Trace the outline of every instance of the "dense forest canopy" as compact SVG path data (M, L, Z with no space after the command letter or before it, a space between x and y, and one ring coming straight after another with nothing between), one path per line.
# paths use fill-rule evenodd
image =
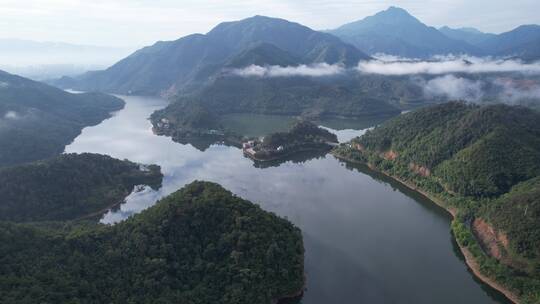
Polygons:
M519 255L529 259L538 261L534 267L540 267L540 227L539 223L540 215L540 177L536 177L513 187L510 192L502 196L493 202L490 206L486 206L482 211L484 216L502 230L508 234L511 249ZM536 271L540 277L540 268L535 269L530 269L530 271Z
M121 109L125 105L123 101L115 97L99 93L72 94L47 85L0 71L0 167L29 162L54 156L64 151L65 146L73 140L81 131L84 127L97 124L109 116L111 112Z
M287 221L263 210L257 206L233 195L215 183L195 182L159 202L154 206L114 226L108 226L92 223L17 224L0 221L0 302L11 303L244 303L272 303L279 298L300 293L304 285L302 236L299 230Z
M504 105L482 106L453 102L416 111L399 117L368 132L356 141L368 150L382 152L395 151L397 155L396 160L406 167L414 164L428 169L441 179L443 184L452 191L465 195L484 196L495 196L506 192L515 184L540 174L540 113L521 107L515 107Z
M313 123L303 120L302 120L295 123L288 132L277 132L265 136L261 143L262 148L276 149L281 146L285 147L313 143L338 143L337 136L325 129L319 127Z
M154 165L144 166L127 161L123 161L102 155L84 153L86 154L64 154L54 158L23 165L0 169L0 221L30 222L35 221L57 221L72 220L91 215L99 216L112 206L121 203L136 185L149 185L155 188L160 187L162 177L159 166Z

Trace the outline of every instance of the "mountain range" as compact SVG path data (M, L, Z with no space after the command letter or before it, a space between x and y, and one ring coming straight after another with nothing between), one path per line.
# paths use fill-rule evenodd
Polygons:
M446 26L439 29L426 25L403 9L394 6L386 10L327 32L316 31L300 24L281 19L257 16L238 21L221 23L206 34L193 34L174 41L160 41L135 52L105 70L89 72L76 77L64 77L51 82L59 87L90 91L99 91L123 94L154 95L170 96L192 93L212 83L228 70L252 66L300 66L320 63L339 64L345 67L353 67L361 60L370 60L372 55L380 53L413 58L430 58L435 55L464 54L479 56L493 56L516 57L529 61L540 59L540 25L526 25L498 35L485 33L472 28L452 29Z
M451 38L442 33L434 27L430 27L424 24L403 9L395 7L390 7L389 9L355 22L349 23L329 32L354 45L360 49L370 54L382 53L411 58L428 58L434 55L453 53L455 54L462 53L481 55L482 51L478 48L464 41Z
M354 66L360 61L371 58L351 45L343 42L338 38L327 33L318 32L299 24L280 19L257 16L240 21L221 23L205 35L193 34L174 41L161 41L137 51L104 71L91 72L75 79L61 79L57 84L64 87L70 87L86 90L95 90L126 94L169 95L199 87L207 83L225 68L241 67L256 64L294 65L319 63L340 64L347 66Z
M426 25L403 9L396 7L391 7L386 10L360 20L346 24L328 32L339 37L344 41L352 44L361 50L371 55L381 53L404 57L425 59L436 55L463 54L478 56L492 56L517 57L529 61L540 59L540 25L524 25L505 33L497 34L485 33L473 28L452 29L446 26L439 29Z

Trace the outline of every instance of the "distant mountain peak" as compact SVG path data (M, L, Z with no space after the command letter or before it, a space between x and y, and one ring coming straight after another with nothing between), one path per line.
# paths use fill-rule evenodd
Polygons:
M466 32L478 34L483 34L483 32L475 28L471 27L461 27L463 28L459 28L457 29L465 32Z
M540 30L540 25L534 24L526 24L524 25L518 26L518 27L511 31L509 32L516 31L535 31L535 32Z
M403 22L410 22L421 23L418 19L413 16L406 10L402 8L393 6L390 6L389 8L376 14L370 18L385 19L389 21L392 21L392 23Z
M459 54L464 53L477 54L482 53L471 45L464 41L457 41L450 38L436 29L425 24L402 8L392 6L387 9L376 14L354 22L346 24L329 32L339 37L345 41L354 45L361 50L369 54L384 53L406 57L419 58L428 58L434 55L443 54Z
M394 6L390 6L385 12L388 12L398 14L402 14L411 15L405 9L398 7Z

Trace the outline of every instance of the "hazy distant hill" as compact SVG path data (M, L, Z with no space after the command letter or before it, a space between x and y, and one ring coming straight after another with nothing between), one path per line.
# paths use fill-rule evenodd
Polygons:
M450 38L463 41L476 46L481 43L487 40L496 36L495 34L487 33L482 32L474 28L459 28L455 29L446 26L439 28L440 33L441 32Z
M491 54L501 56L516 56L528 60L536 60L540 59L540 25L523 25L513 30L495 36L477 45L487 51L489 50Z
M391 7L386 10L352 23L346 24L329 32L356 46L361 50L369 54L382 53L411 58L428 58L435 55L460 54L465 54L477 56L514 56L528 61L540 59L540 25L524 25L506 33L498 34L485 33L473 28L463 28L453 29L446 26L437 29L426 25L403 9L395 7Z
M329 32L356 46L361 50L370 54L383 53L400 56L414 58L424 58L439 54L458 54L463 53L479 55L483 53L477 48L464 41L456 40L448 37L436 29L428 26L424 24L403 9L395 7L390 7L389 9L355 22L349 23Z
M80 45L58 42L42 42L18 39L0 39L0 68L11 73L38 80L42 80L56 78L66 75L73 75L80 74L89 70L107 67L128 55L132 52L132 48L120 47L106 47L86 45Z
M74 139L85 126L97 124L109 116L111 112L123 108L123 101L115 97L99 93L71 94L56 88L24 78L0 71L0 166L22 163L53 156L63 152L65 145Z
M65 79L55 83L61 86L87 90L95 90L118 93L149 94L175 93L204 84L228 64L236 65L243 64L306 64L324 62L331 64L341 63L347 66L355 65L359 60L369 58L354 47L329 34L314 31L302 25L284 20L260 16L256 16L239 21L221 23L205 35L193 34L174 41L161 41L151 46L141 49L104 71L89 73L75 80Z

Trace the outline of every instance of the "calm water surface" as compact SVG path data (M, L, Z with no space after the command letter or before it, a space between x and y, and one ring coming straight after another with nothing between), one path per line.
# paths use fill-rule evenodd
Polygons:
M66 152L94 152L142 163L160 164L165 177L162 188L157 192L147 188L139 192L131 194L120 208L104 215L102 222L109 223L117 222L152 205L160 198L195 180L207 180L219 183L236 194L259 204L265 209L286 217L302 229L306 248L306 269L308 289L301 303L308 304L349 303L475 303L507 303L500 295L474 279L466 267L450 233L450 217L443 211L418 195L383 177L363 168L347 166L330 155L304 160L291 161L259 169L236 148L219 145L213 145L203 152L191 146L175 143L168 138L153 135L148 117L154 110L164 107L166 103L158 98L122 97L127 103L126 107L98 126L86 128L78 138L66 148ZM362 130L353 131L350 123L347 129L336 131L341 141L362 134ZM359 126L367 129L366 122L359 122ZM245 117L236 123L245 125Z

